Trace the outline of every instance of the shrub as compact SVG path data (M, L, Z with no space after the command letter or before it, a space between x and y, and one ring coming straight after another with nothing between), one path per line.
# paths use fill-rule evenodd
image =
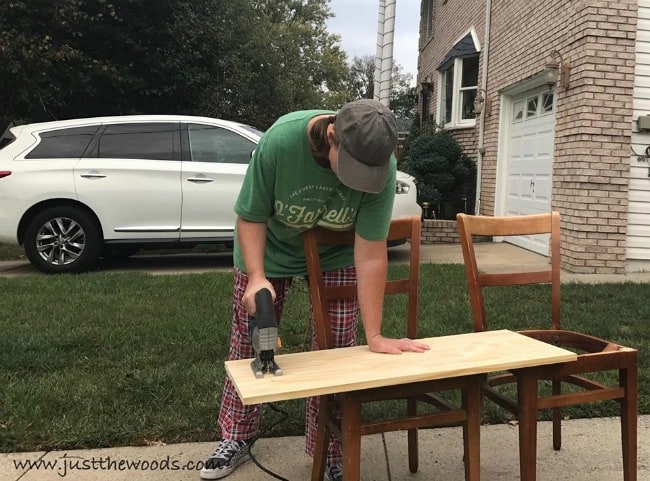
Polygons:
M463 153L462 149L457 142L448 132L425 126L418 137L411 140L405 161L409 171L416 179L418 187L418 200L421 205L427 201L435 213L436 218L443 219L455 219L456 213L461 212L473 213L474 206L476 179L476 167L473 161Z

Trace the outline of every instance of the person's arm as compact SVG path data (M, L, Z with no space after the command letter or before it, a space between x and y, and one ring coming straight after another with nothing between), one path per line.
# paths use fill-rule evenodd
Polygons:
M248 283L242 299L249 315L253 316L255 313L255 293L263 288L269 289L274 300L276 296L273 287L265 275L264 264L264 255L266 240L267 227L266 223L256 222L249 222L239 217L237 219L237 229L239 244L248 277Z
M375 352L395 354L400 354L404 351L421 352L429 349L428 345L407 338L397 339L387 338L382 335L381 328L382 324L384 295L388 266L386 241L368 241L357 234L355 238L354 251L354 259L357 276L357 286L361 315L368 345L371 350Z

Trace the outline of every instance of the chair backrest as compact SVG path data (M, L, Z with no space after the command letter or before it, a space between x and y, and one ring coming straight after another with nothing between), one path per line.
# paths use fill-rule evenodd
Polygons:
M304 232L303 238L309 278L309 288L314 314L317 341L321 349L332 347L327 306L329 300L352 298L357 298L357 291L356 284L337 286L325 286L322 273L318 245L340 245L353 244L355 237L354 229L340 232L318 228ZM402 293L407 295L408 311L407 337L417 338L418 297L421 221L419 217L414 216L395 219L391 223L387 239L389 243L402 240L410 241L410 248L408 276L397 278L392 277L386 282L385 295Z
M551 285L551 329L560 329L560 216L557 211L542 214L492 217L462 214L457 214L457 220L469 291L475 332L488 329L483 291L485 287L546 283ZM475 248L474 236L504 237L536 234L550 234L550 261L548 269L522 272L520 268L505 272L501 269L497 272L483 272L479 270Z

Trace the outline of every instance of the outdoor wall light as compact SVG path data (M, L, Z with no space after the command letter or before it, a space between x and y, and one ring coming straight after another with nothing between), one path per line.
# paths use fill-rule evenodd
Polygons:
M549 54L545 66L545 84L552 88L557 82L559 76L560 84L564 90L568 89L570 84L570 65L564 61L561 53L557 50L552 50Z
M477 117L483 112L484 112L486 116L489 116L491 111L491 105L487 97L487 92L483 89L479 89L473 103L474 112Z
M427 75L421 83L421 90L426 94L430 93L432 90L432 85L433 83L431 77Z

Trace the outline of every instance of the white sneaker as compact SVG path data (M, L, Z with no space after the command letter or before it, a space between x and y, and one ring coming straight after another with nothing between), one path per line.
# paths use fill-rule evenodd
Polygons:
M343 473L341 465L326 466L325 477L326 481L343 481Z
M240 464L246 460L249 453L249 444L245 441L222 440L213 454L209 457L200 473L201 479L212 480L223 478L227 476Z

